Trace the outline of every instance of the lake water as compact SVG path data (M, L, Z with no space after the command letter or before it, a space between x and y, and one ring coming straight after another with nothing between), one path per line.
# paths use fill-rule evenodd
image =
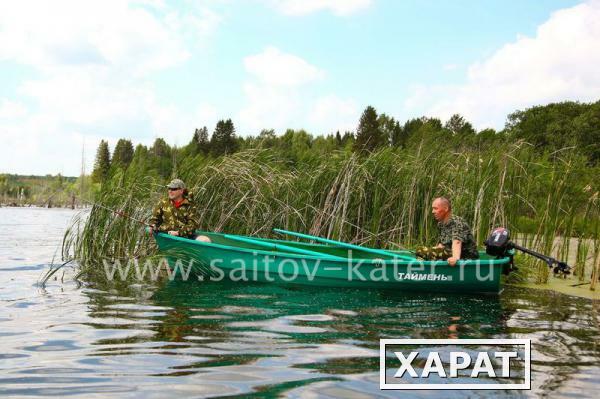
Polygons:
M0 208L0 396L25 397L45 396L137 398L192 397L291 397L296 398L441 397L511 397L515 396L592 397L600 388L600 302L544 291L507 287L501 295L489 297L440 294L406 294L384 291L296 288L263 284L178 282L129 286L124 288L102 287L90 281L75 283L72 270L61 271L42 289L37 282L58 252L64 230L75 213L69 210L18 208ZM380 391L378 350L380 338L532 338L532 391Z

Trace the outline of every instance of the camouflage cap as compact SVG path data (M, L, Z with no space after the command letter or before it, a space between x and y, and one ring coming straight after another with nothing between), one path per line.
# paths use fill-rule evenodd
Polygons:
M184 189L186 188L184 182L180 179L174 179L165 187L173 189Z

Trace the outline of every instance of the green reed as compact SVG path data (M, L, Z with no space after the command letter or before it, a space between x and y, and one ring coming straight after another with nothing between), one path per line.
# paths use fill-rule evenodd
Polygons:
M568 243L560 248L554 243L557 236L578 237L585 244L591 240L596 244L584 254L582 245L578 249L584 265L593 253L598 258L599 231L588 223L599 218L597 169L590 169L574 150L542 156L524 141L487 149L446 149L443 145L422 141L408 150L389 148L364 156L344 151L292 161L275 150L248 150L216 159L198 157L179 160L174 175L185 180L197 205L202 230L269 236L273 228L278 227L370 246L385 248L411 247L423 243L434 243L437 231L429 208L433 198L443 195L452 199L454 212L472 224L477 242L481 245L493 227L504 226L519 234L532 249L547 253L556 252L565 261L573 250ZM114 259L151 256L155 251L155 245L139 223L94 206L86 219L77 220L65 236L62 255L79 259L83 271L92 272L102 258ZM104 206L127 213L136 219L147 220L155 203L164 195L164 180L131 169L126 172L118 172L105 184L95 200ZM549 273L545 265L528 266L520 273L521 277L543 283L548 281ZM578 275L586 270L579 265Z

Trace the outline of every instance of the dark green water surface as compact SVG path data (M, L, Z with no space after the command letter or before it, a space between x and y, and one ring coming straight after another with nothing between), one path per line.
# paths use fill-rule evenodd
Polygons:
M385 397L511 397L516 396L595 397L600 388L600 303L545 291L507 287L500 296L480 296L331 289L239 283L170 282L166 284L136 284L118 289L87 282L78 287L68 270L42 289L35 283L48 267L73 212L65 210L22 209L0 208L0 396L29 397L33 396L158 398L171 397L287 397L302 398L325 397L350 398ZM532 338L532 391L460 391L400 392L379 390L379 342L380 338Z

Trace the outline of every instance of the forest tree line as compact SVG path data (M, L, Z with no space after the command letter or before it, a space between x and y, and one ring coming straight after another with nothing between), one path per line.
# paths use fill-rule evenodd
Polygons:
M579 279L589 278L590 265L597 265L600 258L600 102L588 104L564 102L516 111L508 116L505 128L500 131L489 129L478 131L463 116L455 115L446 121L424 117L401 122L368 106L364 111L355 130L315 136L304 130L288 130L277 136L273 130L264 130L255 136L239 137L231 119L219 121L210 135L207 126L195 129L187 146L173 148L160 137L149 147L123 139L118 141L111 155L107 141L100 143L93 175L97 189L95 199L103 207L94 207L81 233L73 233L71 251L86 262L106 256L117 259L150 255L156 250L153 242L135 221L119 218L106 209L117 209L145 221L157 201L165 195L165 182L176 177L185 181L196 204L200 230L271 237L273 228L282 228L378 248L396 248L435 243L437 229L431 214L430 202L439 195L450 197L456 213L468 221L479 246L494 227L503 226L518 234L524 245L544 253L552 253L564 260L576 257L575 272ZM534 262L528 267L520 267L519 278L545 282L549 275L547 264ZM557 241L557 236L574 238ZM519 259L521 266L530 260Z
M265 129L255 136L239 136L231 119L218 121L211 134L206 126L195 129L188 144L180 148L171 146L163 138L157 138L150 147L139 144L135 146L130 139L119 139L111 155L108 142L103 140L97 150L92 177L94 182L100 183L106 180L113 170L131 168L165 179L177 174L177 168L191 158L200 157L213 158L249 149L273 149L280 156L292 162L309 162L333 151L369 153L388 147L403 149L413 149L424 142L441 141L447 143L448 151L462 151L479 150L521 140L539 149L540 155L574 147L584 156L590 166L598 165L600 158L600 101L593 103L565 102L533 107L522 111L516 111L508 116L505 128L499 132L490 128L478 131L461 115L456 114L444 122L437 118L420 117L408 120L403 123L369 106L363 112L355 130L314 136L304 130L289 129L283 134L278 136L273 129Z

